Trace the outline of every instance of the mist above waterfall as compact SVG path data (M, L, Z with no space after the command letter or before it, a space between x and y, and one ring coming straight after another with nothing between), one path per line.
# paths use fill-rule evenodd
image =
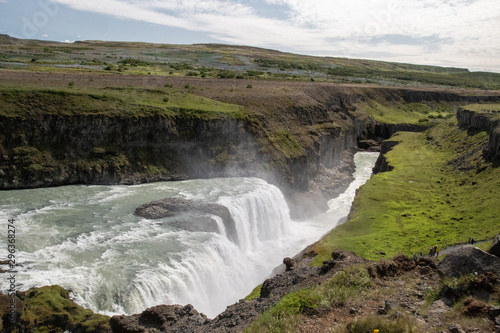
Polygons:
M301 222L292 221L283 195L277 187L255 178L228 178L157 183L134 186L73 186L17 191L0 192L0 219L16 218L18 233L18 256L23 265L18 274L19 289L56 284L72 290L73 296L79 304L105 314L133 314L158 304L192 304L197 310L213 317L246 295L266 278L284 257L296 254L336 225L339 219L347 214L355 191L355 187L349 189L338 203L330 202L335 207L317 218ZM227 228L227 222L212 214L184 214L152 220L134 215L135 208L147 202L167 197L179 197L188 200L220 204L228 208L235 228ZM357 187L366 180L375 161L376 154L357 154Z

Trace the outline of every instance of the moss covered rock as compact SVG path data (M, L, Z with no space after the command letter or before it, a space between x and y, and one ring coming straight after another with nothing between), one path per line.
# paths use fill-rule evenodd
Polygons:
M0 307L2 322L2 332L52 332L61 333L66 331L77 332L110 332L109 317L95 313L91 310L83 308L72 301L69 296L69 292L63 288L57 285L55 286L47 286L39 288L33 288L25 292L17 293L14 301L15 305L15 317L11 317L11 312L9 306L13 297L4 294L0 295Z

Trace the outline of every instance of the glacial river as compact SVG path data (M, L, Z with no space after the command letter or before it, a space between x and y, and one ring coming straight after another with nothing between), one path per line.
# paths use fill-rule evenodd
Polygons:
M294 255L336 226L339 220L348 214L356 189L368 180L379 153L358 153L355 157L356 168L355 179L346 192L329 202L330 210L308 221L297 222L290 219L289 210L282 194L278 188L257 178L233 178L154 183L134 186L69 186L28 190L0 191L0 220L6 235L0 238L0 257L7 258L7 225L9 219L15 219L17 259L21 264L16 277L17 290L24 290L37 286L58 284L72 291L72 297L78 304L104 314L133 314L158 304L191 304L199 311L213 318L228 306L249 294L254 287L262 282L285 257ZM228 208L236 224L237 240L227 238L223 222L216 215L197 216L194 223L188 214L157 220L150 220L133 215L135 208L149 201L163 199L167 197L176 197L222 204ZM2 280L0 286L4 292L9 289L7 281ZM207 230L207 225L215 225L215 229Z

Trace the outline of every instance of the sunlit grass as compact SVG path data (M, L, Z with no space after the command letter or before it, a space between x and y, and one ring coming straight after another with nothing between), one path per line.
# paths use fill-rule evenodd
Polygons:
M324 309L329 309L333 306L342 306L347 302L355 299L359 300L366 297L369 292L374 286L374 282L371 280L365 267L357 265L336 273L330 280L318 286L302 289L296 292L288 294L282 298L279 302L261 315L245 332L249 333L256 332L294 332L300 323L300 315Z
M426 133L400 133L391 139L401 142L387 154L387 160L394 170L373 176L359 191L353 205L349 221L333 230L315 246L314 250L319 254L313 262L317 265L329 257L332 250L339 249L350 250L363 257L371 259L390 257L398 253L412 254L421 252L428 253L428 249L434 245L444 247L459 243L466 243L468 238L472 237L476 240L489 239L498 233L498 192L500 185L500 169L483 160L481 148L489 137L484 132L470 133L459 129L453 120L433 128Z
M0 88L0 115L9 116L27 116L34 113L62 115L83 115L100 114L114 116L118 115L141 116L156 114L167 116L184 115L188 112L192 115L196 113L201 117L206 118L226 116L235 117L243 117L244 109L240 106L221 102L195 95L187 91L172 88L156 89L132 88L80 88L71 81L66 89L46 89L40 88L36 89L4 86Z

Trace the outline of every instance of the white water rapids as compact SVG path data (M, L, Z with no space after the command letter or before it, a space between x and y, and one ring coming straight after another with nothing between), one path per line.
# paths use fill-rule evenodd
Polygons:
M3 259L7 256L7 224L9 219L15 219L17 259L23 266L18 268L16 281L18 290L57 284L71 290L75 301L83 306L108 315L138 313L151 306L162 304L191 304L199 311L213 317L230 305L251 292L254 287L262 282L285 257L294 255L336 226L339 220L348 214L356 189L369 179L378 153L358 153L355 157L356 169L355 180L344 194L329 202L330 210L308 221L296 222L290 219L289 210L282 194L278 188L257 178L236 178L154 183L134 186L69 186L28 190L0 191L0 225L4 225L5 237L0 237L0 254ZM157 220L150 220L133 215L135 208L147 202L175 196L188 199L219 203L228 208L236 224L237 238L233 243L227 236L223 221L217 216L193 216L188 214ZM0 286L4 292L9 289L8 281L1 281ZM217 226L211 231L209 225Z

